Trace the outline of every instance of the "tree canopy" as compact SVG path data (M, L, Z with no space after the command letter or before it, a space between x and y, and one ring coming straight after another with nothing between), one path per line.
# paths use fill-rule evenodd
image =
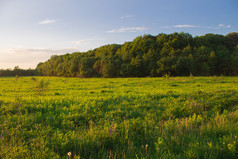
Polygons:
M191 74L196 75L201 75L205 76L210 75L238 75L237 58L238 60L238 33L234 32L226 35L208 34L201 36L196 36L194 37L188 33L181 32L179 33L176 32L171 34L158 34L157 36L147 35L140 36L136 38L131 42L126 42L122 45L116 44L107 45L85 52L79 52L57 56L57 55L52 56L49 60L43 63L39 63L36 69L40 75L53 76L84 77L134 77L157 76L162 76L166 74L173 76L187 76Z
M15 75L22 76L33 76L38 74L36 72L35 69L22 69L18 67L20 66L15 66L14 69L0 69L0 76L17 76Z

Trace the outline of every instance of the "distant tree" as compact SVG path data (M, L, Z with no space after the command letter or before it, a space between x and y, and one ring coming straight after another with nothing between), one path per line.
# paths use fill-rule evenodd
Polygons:
M231 75L238 75L238 45L236 45L236 47L231 57L231 66L230 64Z
M133 66L129 63L123 63L121 66L121 68L120 75L124 77L132 77L133 75L132 74L133 70Z
M227 75L237 75L237 56L238 33L234 32L230 33L225 36L217 34L204 34L206 35L192 37L189 33L179 32L181 33L163 34L158 34L157 36L149 35L145 35L137 37L131 42L125 42L123 45L115 44L106 45L83 53L78 52L70 54L60 55L53 55L50 59L43 63L39 63L36 69L39 75L56 76L64 76L99 77L133 77L156 76L162 76L165 74L169 74L173 76L187 76L191 73L194 75L218 75L222 74ZM8 71L0 71L1 75ZM13 70L8 73L10 74L14 74L14 70ZM15 72L20 72L16 67Z
M236 49L235 48L238 44L238 32L233 32L226 35L227 39L228 37L228 43L229 41L228 47L232 50Z
M112 63L111 59L104 59L102 62L102 76L108 78L117 76L116 75L115 65Z
M217 58L216 57L217 61L217 74L220 74L227 75L229 71L228 67L229 67L231 59L231 54L227 47L223 45L221 45L217 46L216 56Z
M132 76L136 77L140 77L145 76L145 69L144 64L142 59L138 54L135 59L134 57L133 60L132 58L130 65L131 63L132 68L133 68L131 73L132 75Z
M82 58L79 63L79 73L81 77L92 77L94 75L94 71L93 66L95 62L95 58L87 57L87 56L83 58Z
M145 75L148 76L155 76L157 75L156 71L158 64L157 66L157 62L159 59L159 53L153 50L149 50L149 52L148 53L143 55L144 66L143 66L145 71Z
M102 74L103 65L101 61L102 60L98 60L94 63L93 67L94 71L96 74L95 76L101 76Z
M208 58L208 62L210 69L210 75L216 75L217 73L217 66L216 68L217 64L217 60L216 55L214 51L211 51L210 56Z
M18 66L15 66L13 70L11 69L0 69L0 76L32 76L37 75L36 72L36 70L34 69L29 69L31 68L27 69L22 69Z

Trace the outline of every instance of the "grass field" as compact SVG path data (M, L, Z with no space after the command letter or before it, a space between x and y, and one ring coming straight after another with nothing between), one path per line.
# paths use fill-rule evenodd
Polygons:
M115 158L217 158L238 158L238 77L224 77L185 77L163 78L87 78L28 77L0 78L0 158Z

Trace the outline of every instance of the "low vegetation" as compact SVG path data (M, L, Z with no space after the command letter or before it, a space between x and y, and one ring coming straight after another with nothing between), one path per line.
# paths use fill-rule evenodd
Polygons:
M98 78L69 78L47 77L26 77L0 78L0 158L114 158L217 158L238 158L238 78L221 76L207 77L196 77L192 75L188 77L171 77L167 75L163 78L108 78L104 79Z

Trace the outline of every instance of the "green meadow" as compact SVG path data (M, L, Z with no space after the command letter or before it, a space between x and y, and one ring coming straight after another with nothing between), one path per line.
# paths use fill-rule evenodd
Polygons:
M238 158L238 77L225 77L221 76L207 77L167 77L157 78L74 78L52 77L18 77L0 78L0 158L87 158L96 159L106 158L110 159L117 158L170 158Z

